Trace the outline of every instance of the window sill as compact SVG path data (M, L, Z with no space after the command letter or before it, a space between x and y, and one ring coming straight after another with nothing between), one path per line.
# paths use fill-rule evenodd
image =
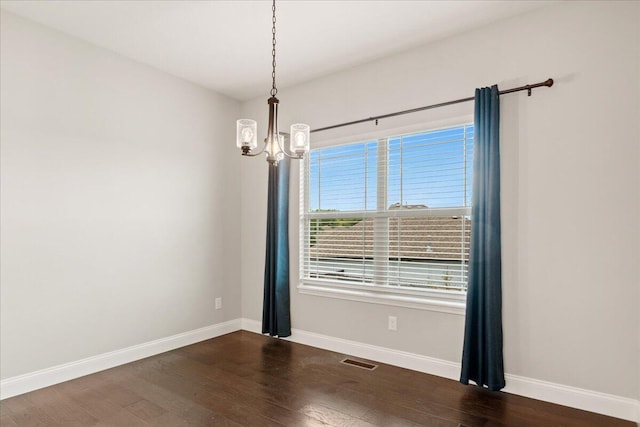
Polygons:
M466 294L461 292L452 292L432 290L391 289L383 287L341 284L337 283L311 280L304 280L297 288L300 293L310 295L349 300L370 303L396 306L454 314L464 316L466 304Z

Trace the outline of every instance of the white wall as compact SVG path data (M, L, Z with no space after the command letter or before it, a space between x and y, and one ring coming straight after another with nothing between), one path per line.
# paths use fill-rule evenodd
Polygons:
M531 98L524 93L502 97L503 224L505 369L511 374L633 398L640 397L638 389L639 283L640 180L638 71L639 63L639 4L635 2L564 2L487 27L279 92L281 127L297 121L307 121L313 128L472 95L474 88L498 83L502 89L554 77L556 86L537 90ZM292 320L294 328L459 362L461 354L464 316L304 295L297 293L297 199L291 201ZM242 273L242 309L244 318L261 319L267 168L263 158L242 162L242 252L246 260ZM472 114L472 104L385 120L376 129L390 129L418 123L432 123ZM376 130L370 123L312 136L316 142ZM243 104L243 116L257 118L266 126L266 96ZM398 332L386 331L387 315L398 315ZM297 195L297 172L293 171L292 194Z
M1 19L1 259L1 370L3 379L240 317L238 219L240 201L228 180L237 174L239 158L232 143L239 104L235 101L3 11ZM223 309L214 311L214 297L223 297Z

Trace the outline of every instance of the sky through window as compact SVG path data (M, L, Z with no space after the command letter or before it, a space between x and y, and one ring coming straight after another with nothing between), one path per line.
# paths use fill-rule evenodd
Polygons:
M387 194L386 209L396 204L404 206L425 206L431 208L464 207L471 206L471 191L474 130L472 124L456 127L389 138L387 148ZM377 208L378 144L383 143L374 140L346 145L312 150L310 154L309 173L309 206L311 211L371 211Z

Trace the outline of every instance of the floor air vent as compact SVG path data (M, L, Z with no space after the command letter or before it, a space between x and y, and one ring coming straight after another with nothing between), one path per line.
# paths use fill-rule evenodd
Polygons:
M373 370L377 368L377 365L375 365L368 363L348 358L347 358L343 360L342 359L341 363L353 366L372 371Z

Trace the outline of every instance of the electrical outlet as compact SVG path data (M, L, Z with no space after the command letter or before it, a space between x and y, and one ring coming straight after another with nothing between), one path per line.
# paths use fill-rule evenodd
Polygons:
M395 316L389 316L388 319L388 329L392 331L396 331L397 329L397 317Z
M221 297L217 297L216 299L215 297L215 309L217 310L222 308L222 299Z

